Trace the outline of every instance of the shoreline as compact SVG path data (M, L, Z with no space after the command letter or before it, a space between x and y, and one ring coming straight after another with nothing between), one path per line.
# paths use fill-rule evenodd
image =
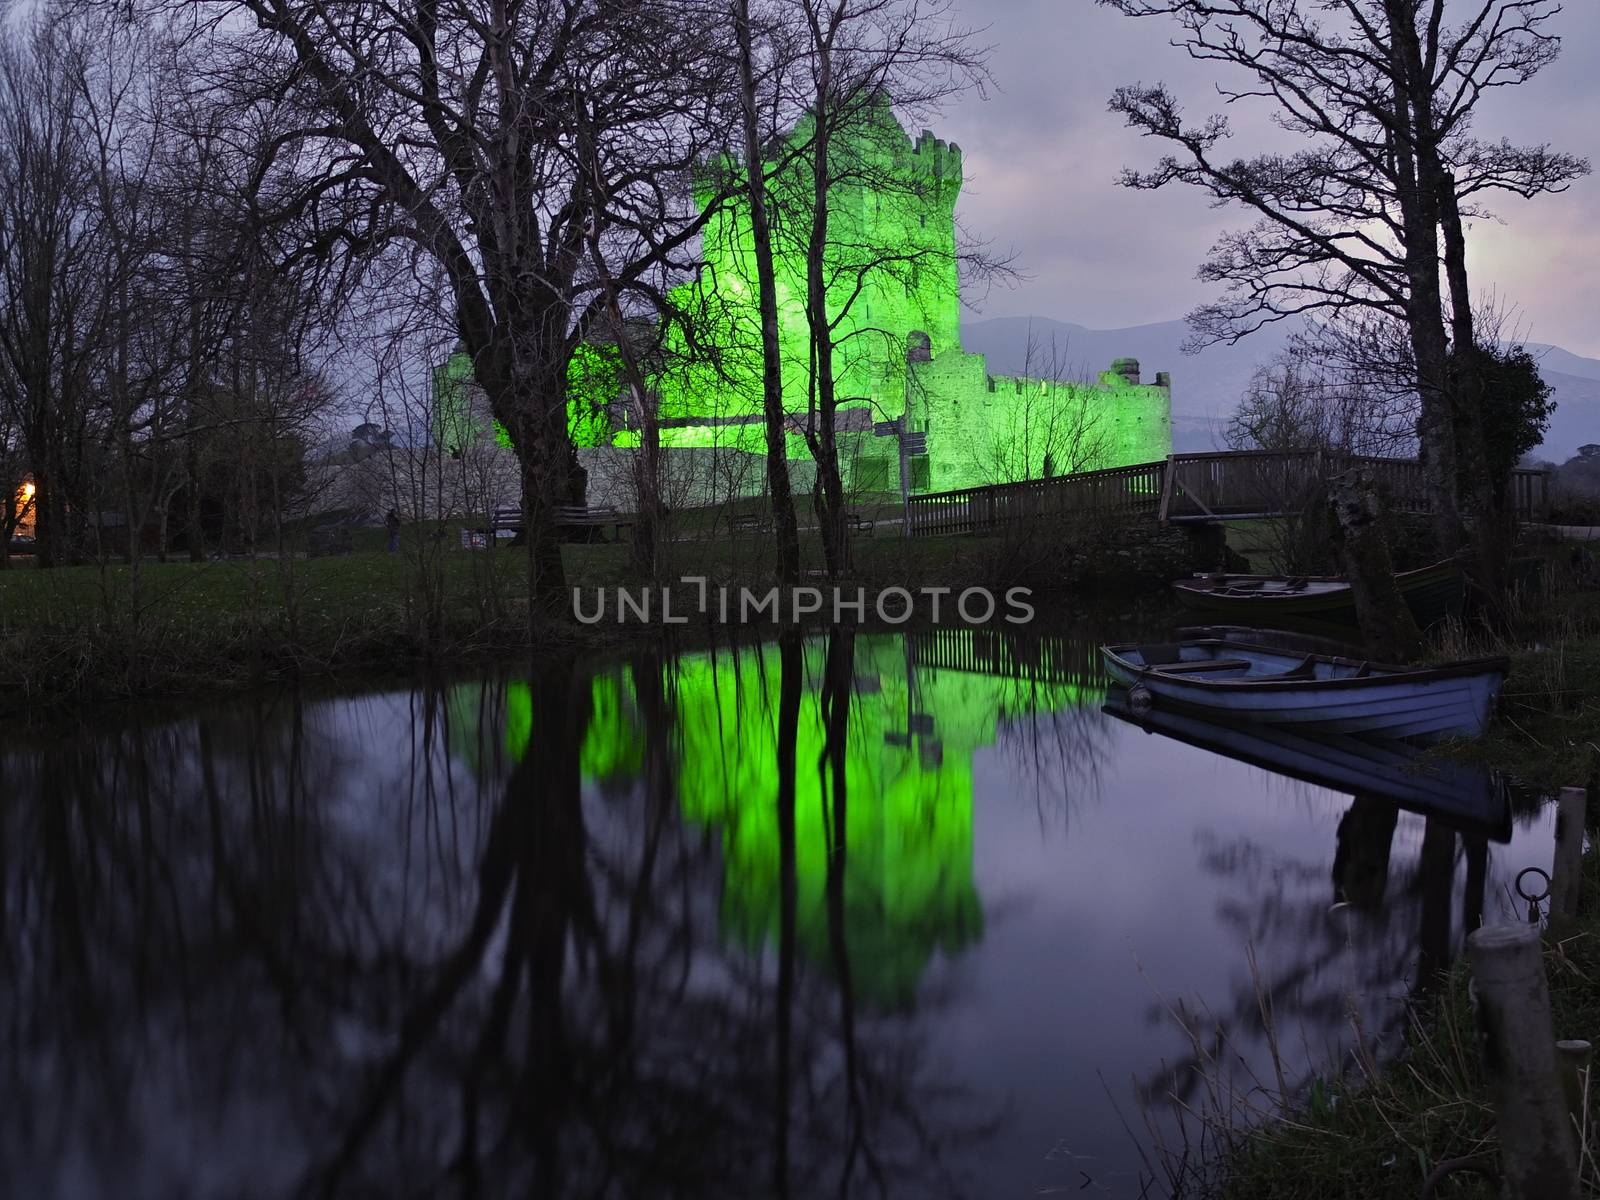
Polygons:
M490 594L463 587L435 598L430 612L411 591L393 589L377 595L365 587L328 597L322 574L342 575L344 566L396 576L400 564L379 557L314 560L312 579L301 578L287 602L272 593L273 560L257 560L248 603L241 612L216 593L171 608L126 604L78 587L87 578L54 571L39 578L0 575L0 721L37 727L132 703L179 705L297 682L357 685L427 672L475 671L508 660L535 663L565 654L603 655L662 646L680 652L772 637L796 627L811 636L834 625L828 608L793 619L789 609L759 620L718 622L714 606L683 620L585 623L555 614L529 626L526 601L509 588ZM1144 579L1108 575L1089 586L1030 590L1031 620L1007 623L1003 593L989 621L962 621L953 600L963 588L984 588L970 580L915 585L945 594L944 620L930 621L926 604L901 621L872 621L878 596L909 588L859 579L839 582L841 591L864 594L866 619L842 622L867 634L968 628L1015 634L1060 632L1067 624L1167 619L1173 606L1164 589L1152 596ZM32 612L7 603L19 578L40 593ZM770 580L724 581L722 586L766 593L777 587ZM586 589L651 586L587 580L574 586ZM834 586L813 578L798 586L805 591ZM307 609L320 595L326 607L317 614ZM182 572L189 564L168 564L165 570Z

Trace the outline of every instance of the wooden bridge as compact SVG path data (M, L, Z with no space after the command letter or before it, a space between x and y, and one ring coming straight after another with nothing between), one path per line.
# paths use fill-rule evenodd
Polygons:
M1055 518L1094 513L1146 515L1160 522L1209 522L1294 516L1316 502L1329 476L1356 466L1370 467L1391 508L1406 512L1428 512L1422 466L1417 460L1344 455L1309 451L1230 451L1173 455L1158 461L1070 475L910 496L910 533L915 536L979 532ZM1541 520L1549 508L1549 473L1519 468L1513 472L1514 502L1519 521Z

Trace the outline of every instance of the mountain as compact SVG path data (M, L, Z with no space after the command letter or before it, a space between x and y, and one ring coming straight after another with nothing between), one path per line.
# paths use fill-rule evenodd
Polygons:
M963 349L986 355L991 374L1024 375L1030 331L1037 345L1036 358L1051 356L1051 339L1069 377L1093 378L1119 357L1136 357L1147 382L1159 371L1168 371L1172 380L1174 449L1181 452L1218 449L1222 423L1233 410L1256 368L1284 347L1293 329L1286 323L1268 327L1233 346L1215 345L1193 356L1180 352L1188 328L1182 320L1100 331L1048 318L1007 317L969 323L962 328ZM1543 445L1534 456L1559 462L1575 455L1578 445L1600 440L1600 360L1586 358L1554 346L1530 343L1528 348L1539 360L1543 377L1554 388L1557 407Z
M1534 452L1534 457L1559 464L1576 455L1578 446L1600 441L1600 361L1562 353L1596 374L1580 376L1547 368L1548 359L1541 359L1541 376L1553 388L1556 407L1541 447Z

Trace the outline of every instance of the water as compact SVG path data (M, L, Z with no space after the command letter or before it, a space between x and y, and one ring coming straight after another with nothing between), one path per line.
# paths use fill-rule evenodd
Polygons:
M1416 982L1449 961L1474 910L1502 917L1514 872L1549 860L1549 821L1537 812L1514 819L1487 777L1464 772L1437 781L1375 766L1360 799L1207 749L1217 731L1184 725L1182 741L1109 716L1090 638L1016 642L966 632L917 637L846 635L675 658L648 655L426 687L314 698L286 692L56 736L12 736L0 757L0 970L1 1195L35 1197L540 1196L1141 1195L1154 1157L1148 1127L1172 1133L1169 1093L1201 1102L1194 1050L1226 1035L1229 1061L1277 1087L1257 993L1269 994L1288 1089L1348 1056L1353 1016L1377 1048L1393 1044ZM1248 744L1233 753L1271 762L1308 747Z

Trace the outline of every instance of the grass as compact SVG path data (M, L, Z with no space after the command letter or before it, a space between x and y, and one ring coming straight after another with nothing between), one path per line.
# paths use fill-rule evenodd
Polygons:
M1600 758L1600 590L1567 590L1558 584L1546 592L1513 605L1511 633L1499 636L1480 629L1449 628L1435 641L1434 657L1441 660L1504 654L1511 667L1502 691L1501 717L1481 741L1450 747L1451 756L1503 771L1533 789L1549 792L1564 786L1600 785L1594 774Z
M459 549L455 528L417 525L403 530L401 554L386 553L383 529L355 529L351 553L326 557L96 565L41 571L18 564L0 574L0 715L44 717L71 704L159 696L187 696L285 679L352 671L387 671L438 660L464 664L511 651L615 643L641 632L612 625L580 626L558 614L529 617L526 587L527 560L522 549L503 544L485 552ZM881 588L1031 585L1042 591L1066 586L1059 547L1049 539L958 537L905 539L893 521L852 537L853 566L844 585L864 588L869 603ZM665 544L656 578L704 577L714 586L769 588L776 573L776 550L769 532L691 536ZM628 543L594 542L563 547L568 582L577 588L637 586L640 578ZM1116 603L1131 579L1129 562L1110 556L1095 580L1108 601ZM803 582L820 583L824 556L815 530L802 533Z
M347 667L403 662L441 649L463 653L526 639L525 583L509 561L491 576L465 556L443 556L432 586L423 587L416 561L378 551L315 559L158 564L9 571L0 576L0 713L39 713L62 704L160 694L183 694Z
M1450 1159L1479 1158L1492 1162L1498 1150L1493 1113L1486 1099L1467 971L1460 965L1446 977L1430 1010L1414 1016L1403 1055L1380 1070L1366 1053L1355 1054L1356 1069L1347 1076L1318 1082L1309 1099L1288 1110L1210 1113L1207 1135L1227 1145L1230 1153L1213 1159L1209 1175L1191 1174L1185 1181L1187 1194L1226 1200L1371 1200L1375 1197L1416 1197L1432 1169ZM1547 950L1546 959L1556 1037L1600 1040L1600 854L1585 859L1584 895L1578 931ZM1600 1108L1590 1091L1583 1126L1585 1196L1600 1195L1600 1137L1595 1120ZM1492 1198L1493 1186L1479 1175L1453 1174L1435 1193L1440 1198Z

